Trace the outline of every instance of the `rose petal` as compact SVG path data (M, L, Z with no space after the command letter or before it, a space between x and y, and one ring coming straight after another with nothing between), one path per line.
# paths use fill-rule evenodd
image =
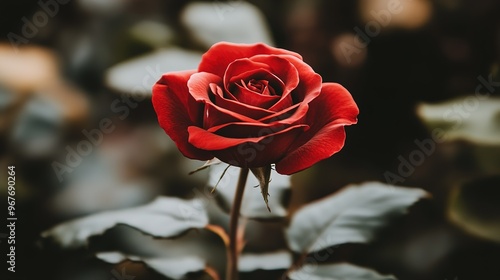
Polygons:
M287 98L288 94L299 84L299 75L297 70L293 64L286 59L275 55L257 55L247 59L240 59L235 61L229 65L224 75L224 85L227 87L229 83L239 82L240 78L248 82L250 76L254 76L253 71L260 69L262 69L278 78L282 85L278 88L275 84L274 86L275 90L279 90L279 94L284 98Z
M187 84L189 77L196 71L192 70L191 71L173 72L163 75L157 83L153 87L152 103L157 115L159 124L176 144L182 154L189 158L203 160L207 160L214 157L209 152L199 149L191 145L188 141L188 136L187 127L197 125L196 121L196 115L201 115L203 111L203 107L195 104L191 104ZM191 107L193 114L188 114L187 107Z
M330 106L330 116L335 119L334 121L340 122L349 125L357 123L357 117L359 113L359 109L352 96L346 88L341 85L337 83L323 83L322 90L322 94L325 94L324 98L328 100L324 103ZM321 101L317 101L314 105L315 105Z
M212 92L213 84L218 85L222 85L222 78L213 74L205 72L198 73L194 73L189 79L187 83L188 88L190 93L196 101L206 102L211 102L214 100L211 98Z
M270 66L270 71L282 80L285 86L284 86L279 104L276 104L270 108L270 110L279 111L285 108L290 106L294 103L290 94L299 84L301 78L297 69L294 64L287 59L283 57L272 55L258 55L251 58L252 61L261 62L266 64ZM302 78L307 79L311 79L303 72ZM310 91L314 91L313 87ZM319 80L320 85L322 80ZM298 64L300 63L294 62ZM308 70L312 70L312 68Z
M293 105L293 101L290 93L296 88L299 83L299 75L297 70L293 64L286 59L275 55L256 55L249 59L243 59L237 60L229 65L224 77L224 83L226 88L229 92L229 83L237 83L241 80L247 81L251 78L269 81L277 94L281 95L279 105L276 107L276 99L268 100L264 98L258 98L253 94L242 89L238 97L239 101L245 103L264 108L272 108L271 111L278 111ZM322 80L318 80L320 85ZM261 66L260 70L256 67ZM252 70L252 68L257 68L256 70ZM267 76L263 73L269 73ZM274 81L278 80L279 84ZM304 75L305 78L309 78Z
M247 82L252 79L257 80L266 80L277 90L277 94L281 94L282 89L285 85L283 81L277 76L273 73L268 70L259 68L260 69L252 69L235 75L229 78L227 82L225 82L226 90L230 91L234 88L234 84L241 84L242 79ZM254 91L256 90L251 90Z
M288 125L300 123L305 123L306 121L307 113L309 109L309 105L304 103L299 103L297 107L292 106L278 113L271 117L271 115L258 121L264 122L268 124L273 124L275 123L284 125ZM288 110L289 108L293 108L292 110Z
M188 128L190 143L201 149L210 150L214 156L225 162L235 166L252 168L265 166L278 161L284 156L289 146L303 132L305 125L296 125L275 133L263 137L245 138L231 138L223 137L194 126Z
M231 80L241 74L256 70L265 70L269 73L272 73L270 66L264 63L256 62L258 61L253 61L247 58L243 58L234 61L230 63L224 73L223 78L223 82L225 86L232 81ZM242 78L237 78L238 80Z
M254 122L256 121L237 112L226 109L216 105L213 101L216 97L217 94L212 92L215 84L220 86L222 79L219 77L210 73L203 72L201 73L194 73L189 79L187 83L189 90L189 92L194 99L204 105L203 118L203 127L208 128L225 123L238 121L247 122Z
M279 134L285 133L291 130L297 130L299 127L302 131L307 125L302 124L293 126L278 132L272 134L259 137L243 138L231 138L218 135L208 131L199 127L193 126L188 127L189 137L189 142L201 149L213 151L214 150L219 150L236 146L241 144L248 143L257 143L262 140L266 138L275 136Z
M287 88L287 92L293 90L299 83L299 74L296 67L292 63L286 59L282 57L274 55L257 55L250 58L251 61L255 62L259 62L268 66L268 70L282 80Z
M316 163L331 156L342 149L345 139L345 133L344 126L339 124L334 125L329 125L325 126L318 131L315 136L311 139L307 143L288 154L280 161L276 165L277 172L281 174L288 175L298 172L310 167Z
M246 104L235 100L231 99L224 98L224 94L222 89L218 86L214 84L209 85L211 89L215 94L215 104L220 107L225 108L229 110L234 112L238 112L243 115L259 121L260 122L267 123L285 119L291 116L295 112L297 108L300 104L296 104L289 107L280 112L275 112L265 109Z
M236 61L230 65L224 79L224 86L227 92L229 92L240 102L253 106L266 109L270 107L282 97L275 95L265 95L260 92L256 92L248 87L246 83L251 80L263 80L268 82L276 94L281 95L285 86L284 82L272 72L262 68L249 70L241 73L237 73L236 70L243 70L240 68L248 68L256 64L247 59Z
M215 126L231 122L258 122L253 119L235 112L218 106L210 102L205 104L205 113L203 123L203 127L206 129Z
M257 143L247 143L239 145L236 147L227 149L223 149L219 151L213 151L214 156L230 164L241 167L256 168L270 165L273 163L277 162L285 156L289 146L303 131L303 127L299 126L296 126L272 136L264 138L264 139Z
M295 114L300 104L296 104L294 105L289 107L279 112L275 112L260 119L258 119L259 122L266 123L268 124L277 121L285 120L290 118L290 117L295 115L297 118L298 114ZM290 121L289 124L291 123Z
M321 77L313 71L311 67L301 61L300 59L293 55L282 54L277 56L286 60L293 64L295 68L299 70L299 76L304 80L300 82L297 89L293 91L292 97L298 102L302 101L307 104L301 104L299 109L296 110L294 114L294 118L287 123L292 123L303 118L308 108L307 103L313 100L320 93L321 87ZM272 106L274 111L278 112L286 109L293 105L293 100L290 98L283 98ZM255 118L255 115L251 116ZM219 122L221 125L223 122ZM262 117L266 118L267 116Z
M271 47L262 43L256 44L237 44L225 42L221 42L213 45L202 57L201 63L198 68L198 72L209 72L222 77L224 74L229 64L238 59L245 58L249 58L256 55L263 54L280 54L293 56L301 60L302 58L299 54L283 49Z
M349 92L341 85L333 83L324 83L321 94L311 103L307 118L307 123L311 124L311 128L306 132L300 135L290 147L289 152L286 157L276 163L276 169L279 173L289 175L307 168L321 160L331 156L343 147L345 139L345 135L344 126L357 123L358 108Z
M238 86L236 91L233 91L233 95L237 97L238 101L241 103L250 105L256 107L265 109L270 107L277 102L280 98L280 96L275 96L265 95L252 91L247 88Z
M298 72L299 78L299 83L295 89L291 94L292 99L294 105L301 102L307 104L316 98L320 94L322 86L322 79L320 75L314 72L314 70L300 59L298 59L294 56L286 55L279 55L277 56L285 59L294 65ZM277 112L282 110L287 107L291 106L289 99L283 98L275 104L269 109Z
M273 114L274 112L261 108L253 106L233 100L224 98L220 94L216 94L215 99L215 103L216 105L234 112L238 112L243 115L250 118L257 120ZM223 91L220 88L216 91Z
M248 138L259 137L269 135L286 129L292 125L286 124L282 124L275 122L271 124L261 123L254 123L232 122L212 127L206 130L221 136L232 138ZM304 125L304 131L310 127L305 124L293 124L296 125Z
M222 99L227 99L233 101L237 101L236 97L235 97L229 92L225 90L222 90L221 86L217 85L219 84L212 83L208 86L210 86L211 92L215 94L216 97L220 97Z

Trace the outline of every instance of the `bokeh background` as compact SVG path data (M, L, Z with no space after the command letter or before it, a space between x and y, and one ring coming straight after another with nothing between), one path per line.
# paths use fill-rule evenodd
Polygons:
M420 202L405 216L386 228L371 245L342 245L331 257L331 261L346 260L395 275L404 280L500 279L500 2L493 0L341 0L208 1L113 0L5 1L0 6L0 152L2 197L6 196L6 172L8 164L17 166L18 260L19 279L115 279L113 272L127 267L127 274L138 279L166 279L136 262L113 266L97 260L91 254L93 247L128 247L131 242L116 229L96 239L88 249L66 250L40 242L41 232L63 221L102 211L141 205L160 195L190 198L195 188L204 188L207 174L186 175L202 163L185 160L158 126L150 99L150 88L163 72L196 68L202 53L217 41L263 42L298 52L327 81L342 83L350 91L360 108L359 123L347 129L347 144L340 153L293 177L292 191L285 201L290 213L304 204L329 194L349 184L373 180L426 189L433 198ZM280 273L254 272L244 276L248 279L278 279ZM264 235L271 248L283 246L283 239L271 231ZM4 256L6 242L3 234L0 245ZM208 235L209 244L220 241ZM213 250L213 258L219 258L222 253ZM436 132L442 133L444 137L432 138Z

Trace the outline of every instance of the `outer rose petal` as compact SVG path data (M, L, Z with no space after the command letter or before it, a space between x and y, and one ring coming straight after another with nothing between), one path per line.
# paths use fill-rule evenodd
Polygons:
M187 127L197 125L189 115L187 106L190 105L187 84L189 77L196 71L192 70L190 71L174 72L163 75L157 83L153 87L152 103L157 115L159 124L176 144L182 154L189 158L201 160L207 160L213 158L212 153L196 148L188 142L188 136Z
M192 144L203 149L211 150L214 156L221 160L234 166L254 168L266 166L276 162L284 156L288 148L293 142L307 127L307 125L296 125L272 134L261 137L247 138L228 138L211 133L198 127L188 127L189 135L189 140Z
M322 160L331 156L343 147L345 139L345 135L344 126L357 123L358 108L349 92L341 85L333 83L324 83L321 94L311 103L306 123L311 124L311 129L307 131L296 139L296 140L290 147L289 152L283 159L276 163L276 169L279 173L289 175L305 169Z
M213 45L202 57L201 63L198 68L198 72L207 72L215 74L221 77L223 77L225 71L229 64L238 59L245 58L249 58L256 55L263 54L279 54L290 55L302 60L302 57L297 53L282 49L271 47L262 43L256 44L237 44L225 42L221 42Z
M259 137L237 138L232 138L221 136L203 129L199 127L193 126L188 127L189 138L189 142L201 149L213 151L218 150L235 147L242 144L251 143L257 143L267 138L272 138L278 135L286 133L290 131L299 131L301 132L309 128L304 124L299 124L277 132ZM280 145L274 139L272 139L272 142L277 143L276 145Z
M292 125L286 125L276 122L271 124L259 123L250 123L236 122L234 123L229 123L218 126L212 127L206 131L208 131L221 136L232 138L248 138L259 137L268 135L276 133L280 131L288 129L289 127L299 125L304 126L304 130L310 129L308 125L299 123Z

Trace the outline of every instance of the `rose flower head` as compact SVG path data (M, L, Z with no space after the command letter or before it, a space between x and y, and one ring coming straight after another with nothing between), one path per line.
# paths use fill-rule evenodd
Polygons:
M246 168L261 168L274 164L278 173L291 174L307 168L321 160L331 156L343 147L345 140L344 126L356 123L359 110L350 93L338 83L323 83L320 75L304 62L299 54L263 44L237 44L221 42L214 45L204 54L197 70L165 73L153 87L152 101L160 125L176 144L179 150L188 158L200 160L208 160L215 157L231 165Z

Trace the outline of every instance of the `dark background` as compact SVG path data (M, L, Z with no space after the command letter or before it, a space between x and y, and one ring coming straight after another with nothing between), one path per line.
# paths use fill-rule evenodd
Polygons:
M17 266L19 279L111 279L113 266L94 260L88 250L62 250L40 242L40 232L62 221L100 211L145 203L160 194L188 197L192 188L203 186L202 181L177 175L185 173L183 160L176 150L143 150L151 135L155 134L156 118L148 97L141 101L124 121L109 108L123 93L106 83L105 72L114 65L162 47L174 46L203 53L207 48L195 40L179 16L189 1L107 1L116 4L116 8L100 9L75 0L59 6L59 11L25 44L21 44L18 52L12 52L9 34L22 34L23 17L30 19L40 8L36 1L8 1L0 5L0 42L13 61L0 61L8 70L15 66L22 70L0 72L0 91L2 95L0 133L0 164L5 171L7 165L16 164L17 177L17 239L19 243ZM365 30L368 20L362 15L371 9L368 1L265 1L249 1L263 13L271 36L276 46L296 51L326 80L341 83L351 92L360 109L359 123L347 129L347 144L339 154L294 177L289 207L292 212L303 204L333 192L346 185L371 180L386 182L385 172L397 173L401 157L406 159L416 149L415 140L430 139L429 131L415 112L420 103L436 103L474 94L479 83L478 76L500 82L500 2L493 0L461 0L413 1L401 17L393 20L373 36L365 48L358 48L348 64L340 49L340 42L352 42L356 27ZM466 205L476 220L486 219L491 226L483 230L499 235L500 167L497 160L484 165L482 159L488 153L498 154L500 146L458 139L436 144L436 150L397 184L423 188L433 195L432 199L420 202L408 214L383 231L372 245L342 245L330 260L347 260L398 276L401 280L500 279L500 239L485 238L449 220L454 192L463 191ZM113 119L117 129L104 137L100 154L69 175L74 179L57 182L51 163L64 157L66 145L73 145L82 139L81 129L95 129L103 117ZM84 197L78 192L58 197L75 182L83 182L97 188L101 185L114 184L117 191L120 183L142 179L149 178L148 187L138 189L133 199L120 200L113 191L98 201L92 194ZM173 34L163 46L142 41L129 34L130 27L144 20L152 20L169 27ZM61 106L55 117L38 122L37 114L30 115L26 105L39 95ZM56 149L26 152L27 142L55 134ZM163 279L139 264L127 264L131 274L140 279ZM122 246L112 232L95 240L94 248ZM101 158L112 157L121 152L121 165L112 165L118 159L106 160L111 168L94 170L90 167ZM226 9L238 9L238 1L205 1ZM86 200L93 206L71 211L71 201ZM249 278L278 279L266 273L244 276ZM35 48L34 55L24 58L26 48ZM498 97L500 89L496 86L490 97ZM41 66L32 64L32 59L41 59ZM1 239L2 256L5 251L5 239ZM78 176L95 180L79 181ZM34 70L41 78L31 78ZM494 130L500 130L498 119ZM23 116L29 121L19 121Z

